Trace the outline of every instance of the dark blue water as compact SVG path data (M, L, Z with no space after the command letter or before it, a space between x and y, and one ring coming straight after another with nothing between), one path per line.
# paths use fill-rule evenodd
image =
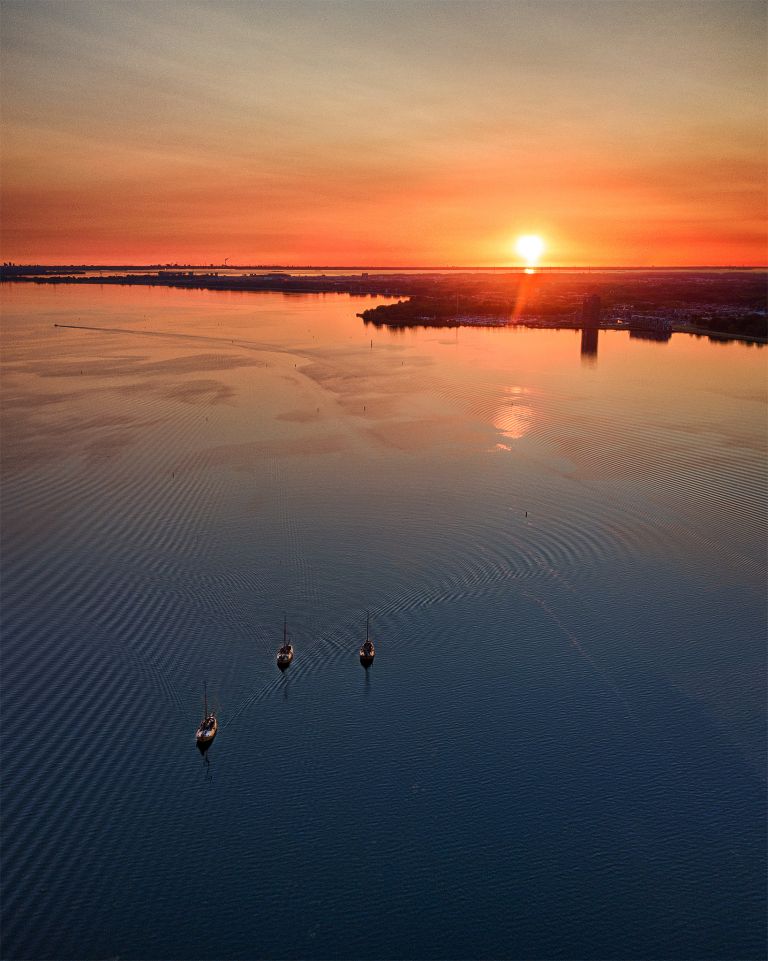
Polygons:
M665 345L602 333L597 357L580 357L577 332L485 330L389 332L367 328L354 314L367 299L128 289L5 287L3 392L2 957L45 959L300 958L751 959L765 956L765 353L678 336ZM204 679L219 712L220 732L205 759L194 748ZM274 665L286 611L297 657L284 675ZM369 608L378 656L367 672L356 657Z

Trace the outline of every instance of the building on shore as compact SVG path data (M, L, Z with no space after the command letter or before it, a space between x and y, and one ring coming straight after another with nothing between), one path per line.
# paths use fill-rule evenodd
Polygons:
M582 303L581 316L581 322L584 327L599 327L601 315L601 299L597 294L592 294L585 297Z

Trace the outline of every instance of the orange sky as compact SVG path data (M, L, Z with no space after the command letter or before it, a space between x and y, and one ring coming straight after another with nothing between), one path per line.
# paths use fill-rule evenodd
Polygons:
M26 262L203 262L325 264L495 265L518 262L512 246L518 233L540 233L548 242L544 262L555 264L766 264L766 7L761 3L721 2L479 2L173 3L14 2L3 2L2 259Z

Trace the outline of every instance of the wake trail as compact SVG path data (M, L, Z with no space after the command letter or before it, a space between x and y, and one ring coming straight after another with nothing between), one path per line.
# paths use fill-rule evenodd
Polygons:
M228 346L233 346L241 349L305 357L309 359L310 353L261 342L237 340L230 338L191 334L171 331L166 332L160 331L139 330L130 328L102 327L97 326L66 324L54 324L54 328L82 330L93 332L129 335L167 339L174 339Z
M603 681L622 705L628 717L636 726L640 725L629 701L617 685L603 669L599 666L591 655L583 647L574 633L565 625L557 614L537 595L518 587L517 590L542 609L557 625L561 631L567 638L571 645Z
M280 676L272 679L251 693L244 701L236 712L222 726L222 730L226 729L237 721L251 705L272 693L276 689L286 680L284 676Z

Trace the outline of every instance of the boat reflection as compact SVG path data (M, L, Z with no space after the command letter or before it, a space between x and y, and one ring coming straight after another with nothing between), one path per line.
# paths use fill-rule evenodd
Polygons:
M203 777L204 781L208 782L212 782L213 776L212 771L211 760L207 752L207 749L200 749L201 759L202 759Z

